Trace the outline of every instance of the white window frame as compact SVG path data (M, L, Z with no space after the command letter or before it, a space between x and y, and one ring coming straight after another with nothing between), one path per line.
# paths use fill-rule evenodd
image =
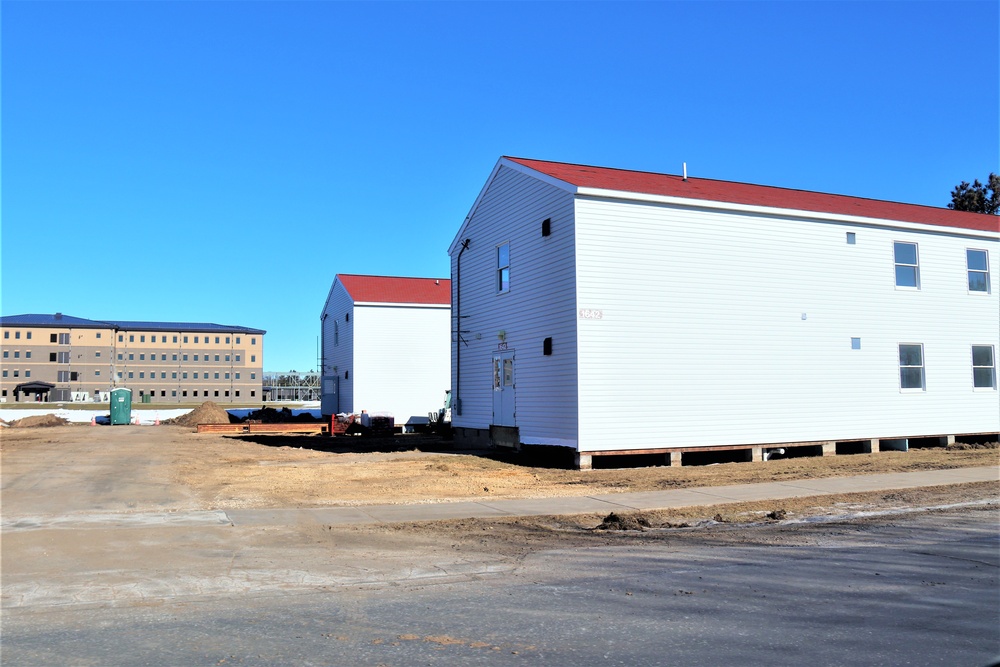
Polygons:
M996 391L997 387L996 364L996 358L994 346L989 344L979 345L975 344L971 346L971 356L973 389L977 391ZM990 365L976 364L976 348L982 348L989 351L990 360ZM977 385L976 370L988 370L989 374L989 385Z
M972 294L990 295L991 291L989 264L989 255L987 250L978 248L966 248L967 272L967 280L968 292ZM972 269L969 263L969 253L973 252L982 253L985 258L985 269ZM976 290L972 289L971 279L973 274L978 274L985 277L986 286L986 290Z
M510 289L510 241L497 244L495 253L496 267L496 291L498 294L509 293ZM501 260L501 249L506 247L506 263Z
M899 372L899 386L901 392L922 392L926 391L926 358L924 352L924 347L922 343L899 343L897 347L897 356ZM919 365L915 364L908 364L904 365L902 355L904 347L918 347L920 355ZM915 368L919 369L920 377L920 387L908 386L904 386L904 369L913 369Z
M920 290L921 286L919 256L919 244L915 242L903 241L893 241L894 280L896 289L909 290ZM913 246L915 255L913 264L901 262L896 258L896 249L898 245L906 245ZM901 285L899 282L899 268L913 268L914 280L915 285Z

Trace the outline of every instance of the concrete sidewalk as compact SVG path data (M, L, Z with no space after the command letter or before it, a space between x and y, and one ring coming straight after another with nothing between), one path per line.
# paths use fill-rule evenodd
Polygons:
M338 525L428 521L468 518L490 518L538 515L563 515L661 509L780 499L994 481L1000 479L1000 467L990 466L831 478L696 488L663 491L552 498L468 501L464 502L295 509L248 509L226 510L226 514L235 526L256 526L302 524Z

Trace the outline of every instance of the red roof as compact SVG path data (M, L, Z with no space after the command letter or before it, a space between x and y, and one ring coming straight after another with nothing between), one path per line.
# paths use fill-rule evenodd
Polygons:
M337 279L344 287L355 302L392 303L432 304L450 305L451 298L450 279L396 277L338 274Z
M686 181L680 176L510 157L506 159L578 187L593 188L656 195L846 215L964 228L1000 233L1000 220L998 216L926 206L726 181L689 177Z

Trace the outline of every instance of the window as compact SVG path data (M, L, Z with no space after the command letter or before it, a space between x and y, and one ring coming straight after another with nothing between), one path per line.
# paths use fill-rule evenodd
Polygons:
M171 391L171 396L174 397L178 396L177 395L176 389Z
M199 359L199 355L195 354L194 356L193 354L193 361L197 362Z
M219 391L217 390L214 391L214 396L217 397L219 396Z
M217 335L214 340L215 344L219 344L220 343L220 339Z
M256 392L253 390L252 389L250 393L251 397L255 397Z
M8 358L9 356L9 351L5 350L3 352L3 358Z
M256 357L255 355L251 355L250 361L252 362L250 363L255 363L256 359Z
M185 336L183 338L183 343L186 344L188 343L188 338L189 337ZM185 394L186 396L186 393Z
M123 360L123 353L118 353L117 358L119 361ZM52 360L54 360L53 358Z
M199 337L197 336L194 337L194 342L195 344L199 343Z
M162 372L161 370L161 379L166 379L166 372Z
M29 331L27 332L26 333L26 337L29 341L32 337L32 333L33 332ZM100 333L99 334L98 332L97 337L100 338Z
M134 342L134 335L129 335L129 342Z
M226 337L225 340L225 344L230 344L230 337Z
M182 391L182 396L185 397L187 397L187 391L185 390Z
M509 243L501 244L497 249L497 292L504 293L509 291L509 268L510 264L509 251Z
M171 374L171 378L174 379L178 378L177 377L177 373L176 372L172 372Z
M240 337L236 337L235 340L235 344L239 345L241 341L241 339Z
M238 380L240 379L240 373L236 372L238 373L235 373L235 379Z
M31 351L26 351L25 354L25 358L31 358ZM99 356L99 353L97 353L97 356Z
M215 373L214 374L214 379L219 379L219 373L217 372Z
M16 331L15 334L15 339L20 339L21 337L21 333L20 331Z
M225 373L224 375L224 379L230 379L230 375L229 373Z
M96 351L95 354L95 358L99 358L101 357L101 353L100 351Z
M144 379L144 372L140 372L139 375L139 377L140 379Z
M851 350L861 350L861 337L851 337Z
M899 354L900 384L901 389L910 389L923 390L925 386L925 376L922 344L899 344Z
M551 232L551 218L547 218L542 221L541 230L541 234L544 238L550 236Z
M53 333L51 334L50 335L50 343L57 343L58 338L58 334ZM5 338L9 337L9 332L5 332Z
M969 292L976 292L989 293L990 289L989 280L989 273L988 256L987 251L983 250L967 249L968 286Z
M227 398L229 395L229 391L227 390L226 391L225 389L224 394Z
M8 377L8 371L7 369L3 369L2 372L2 377Z
M195 372L193 374L193 379L198 379L198 374L199 373Z
M188 361L188 356L189 355L185 354L181 356L183 361Z
M140 354L140 360L144 361L145 359L145 354Z
M140 338L140 342L144 343L145 341L145 335L141 335Z
M124 338L123 339L123 335L119 334L118 338L118 342L123 342ZM53 336L52 341L53 342L55 342L55 338Z
M70 375L71 381L78 381L80 373L76 372L70 372Z
M852 245L856 244L856 232L846 232L846 240L847 244L851 244Z
M30 377L31 375L31 371L29 370L25 370L25 377Z
M70 333L62 333L58 335L58 344L69 345L70 343Z
M57 363L70 363L70 352L57 352Z
M20 351L14 351L14 358L20 358Z
M182 379L186 379L188 378L188 374L187 372L183 372L182 375Z
M235 390L235 397L239 397L240 396L240 392L239 390Z
M214 360L215 362L219 362L220 358L221 357L217 354L215 355L214 356Z
M4 331L4 337L5 339L9 339L10 335L10 332L8 331ZM55 342L55 340L53 337L52 342Z
M70 376L68 371L57 371L57 382L68 382L70 377Z
M129 361L133 361L134 359L134 353L130 353L128 356Z
M225 355L224 359L225 359L226 362L229 362L230 360L230 355Z
M119 371L117 374L118 379L122 379L123 377L123 372Z
M972 345L973 384L975 388L979 388L996 389L996 371L995 364L994 349L992 345Z
M339 324L336 320L334 323L334 346L339 346Z
M128 377L129 379L133 379L134 377L134 372L128 372Z
M177 343L178 342L178 338L176 335L172 337L172 341L173 343Z
M255 380L256 376L255 372L250 374L250 379L253 380Z
M172 357L172 361L177 361L177 354L173 354Z
M256 345L256 339L252 337L251 340L251 345Z
M166 392L165 390L161 390L161 397L165 397L166 396ZM165 340L164 341L165 343Z
M14 370L13 373L13 377L19 377L19 370Z
M167 355L165 354L161 354L161 361L166 361L167 359Z
M906 287L919 289L919 278L918 247L916 243L894 242L894 249L895 273L895 283L897 287Z
M241 355L237 354L236 356L235 354L235 362L237 362L237 363L241 361Z

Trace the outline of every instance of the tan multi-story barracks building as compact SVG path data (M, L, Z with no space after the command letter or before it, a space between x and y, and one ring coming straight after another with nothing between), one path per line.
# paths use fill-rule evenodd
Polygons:
M263 339L266 331L247 327L206 323L111 321L94 321L56 313L7 316L0 318L0 402L29 401L107 401L110 390L116 387L132 388L134 402L179 403L211 400L222 403L248 403L262 400Z

